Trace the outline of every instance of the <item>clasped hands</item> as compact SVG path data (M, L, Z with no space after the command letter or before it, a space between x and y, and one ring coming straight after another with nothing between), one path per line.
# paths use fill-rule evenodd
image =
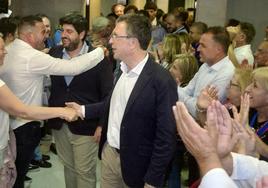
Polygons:
M65 103L66 107L62 108L62 116L61 114L60 118L65 120L69 122L75 121L79 118L83 120L84 118L82 111L82 109L81 105L78 104L74 102L69 102Z

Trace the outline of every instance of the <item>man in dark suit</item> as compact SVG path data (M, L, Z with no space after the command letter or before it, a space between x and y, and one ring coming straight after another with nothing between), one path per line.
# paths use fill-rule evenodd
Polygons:
M155 63L146 51L151 39L151 25L147 17L136 15L127 14L119 17L115 28L109 41L112 47L114 53L114 57L121 60L121 69L122 73L117 81L107 105L102 124L103 126L99 152L102 158L101 187L106 188L132 187L139 188L159 187L163 185L167 168L174 153L176 134L175 121L172 112L172 105L174 105L177 99L177 95L176 84L168 72Z
M77 76L72 77L68 76L51 76L51 95L49 101L49 106L65 106L65 102L75 102L79 104L87 104L86 109L87 113L82 113L84 117L86 116L85 120L81 120L71 123L64 122L59 119L53 119L48 122L48 126L53 128L53 135L55 139L57 151L59 157L63 163L64 167L65 183L67 188L83 188L87 187L94 188L96 187L96 169L98 146L97 138L100 136L101 131L101 127L99 127L99 121L102 110L103 102L110 92L112 88L113 82L112 66L106 58L95 67ZM93 49L91 45L85 41L86 34L88 29L88 24L86 19L80 15L75 14L71 14L61 18L62 32L62 46L58 46L50 50L49 54L54 57L66 59L74 58L90 51Z

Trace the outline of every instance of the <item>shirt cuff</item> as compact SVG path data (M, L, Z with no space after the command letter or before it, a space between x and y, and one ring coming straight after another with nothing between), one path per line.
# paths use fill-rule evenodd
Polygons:
M84 119L85 117L85 105L81 105L81 112Z

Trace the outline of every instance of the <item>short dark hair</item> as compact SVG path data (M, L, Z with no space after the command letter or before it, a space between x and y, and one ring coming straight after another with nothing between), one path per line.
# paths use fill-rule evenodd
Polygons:
M18 25L18 33L20 33L23 28L28 26L33 27L37 24L35 23L41 23L39 22L43 23L42 18L38 17L40 16L32 15L27 15L29 16L22 17Z
M0 21L0 31L3 35L3 39L7 39L5 38L9 35L7 34L12 34L14 36L18 25L20 20L19 19L18 17L10 17L8 18L4 17L6 18L1 18Z
M128 14L120 16L117 20L117 24L119 22L125 22L127 26L127 27L126 31L129 36L137 38L139 42L140 46L143 50L146 50L148 48L151 38L151 29L152 27L150 22L148 18L142 15L134 14Z
M230 40L228 32L225 29L225 28L219 26L215 26L213 27L209 27L207 31L204 33L211 33L213 36L213 40L218 43L222 46L225 54L227 54L230 43Z
M81 32L85 31L85 35L83 39L83 41L86 37L88 29L88 22L86 18L79 14L75 13L70 13L72 14L67 14L67 15L61 18L60 19L59 21L61 26L65 24L68 24L73 25L73 26L77 32L78 33L80 34Z
M195 22L190 26L192 27L196 27L201 34L205 33L206 32L208 28L207 24L206 24L202 22Z
M47 15L45 14L40 13L35 15L38 16L42 18L48 18L49 19Z
M242 32L242 33L246 35L246 43L249 43L247 44L251 43L255 36L256 32L254 26L250 23L244 22L240 22L240 24L239 25Z
M138 9L135 5L132 5L130 4L126 6L124 10L124 14L125 14L129 11L132 10L136 13L137 13Z
M156 11L158 9L156 4L155 3L151 1L147 1L145 5L144 6L144 10L152 9Z

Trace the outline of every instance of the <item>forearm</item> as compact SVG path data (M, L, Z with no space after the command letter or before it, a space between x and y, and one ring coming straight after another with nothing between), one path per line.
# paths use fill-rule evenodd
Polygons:
M212 154L207 158L200 159L196 158L196 159L200 169L201 177L202 177L208 172L212 169L217 168L222 168L222 165L220 160L218 156L216 155L218 154Z
M233 158L231 154L231 153L226 156L220 159L221 161L222 166L228 174L229 175L231 175L233 172Z
M65 117L66 115L64 109L65 108L57 107L45 107L31 106L23 105L22 107L17 109L14 111L10 112L12 115L20 117L24 119L39 120L43 120L60 117Z

